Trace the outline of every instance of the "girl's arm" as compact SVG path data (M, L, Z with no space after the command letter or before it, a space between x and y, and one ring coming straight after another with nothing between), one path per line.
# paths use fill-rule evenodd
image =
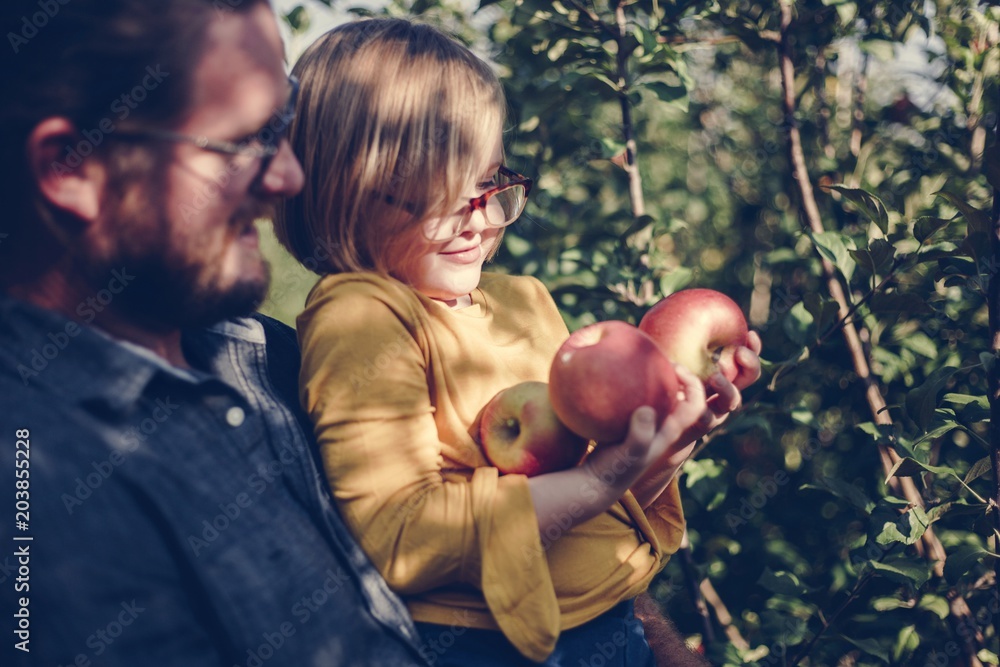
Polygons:
M706 403L709 410L681 436L675 449L645 471L630 488L642 508L648 508L668 486L692 451L696 442L707 433L723 422L729 414L741 405L740 390L747 387L758 379L761 371L759 355L761 342L757 333L751 331L748 337L748 347L739 349L735 357L740 371L732 383L718 372L707 380L707 386L712 392ZM698 380L682 367L677 366L678 376L688 390L705 392L704 386L694 387L692 380Z
M604 512L649 472L649 489L658 496L669 480L660 487L662 473L655 474L659 468L669 469L671 478L690 453L694 442L686 437L692 430L702 428L716 417L707 407L704 387L698 378L683 368L678 368L678 377L681 381L682 394L676 407L657 431L653 409L645 406L636 410L632 417L629 431L624 442L616 444L600 444L581 466L530 478L528 482L540 530L544 535L551 535L553 530L563 532Z

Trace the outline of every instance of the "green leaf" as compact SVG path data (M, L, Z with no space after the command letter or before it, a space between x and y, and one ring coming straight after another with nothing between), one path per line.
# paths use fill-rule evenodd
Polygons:
M945 514L959 516L983 515L989 507L981 503L970 504L961 499L941 504L931 508L927 513L929 522L933 523L942 518Z
M815 418L814 412L806 406L802 405L799 405L792 408L789 415L793 421L803 425L818 428L818 424Z
M916 506L901 515L894 521L884 521L876 537L876 543L883 546L888 546L896 542L908 545L913 544L920 539L929 524L926 514L922 508Z
M990 240L987 233L979 231L973 232L971 230L959 248L972 258L972 263L974 268L970 275L978 277L984 271L979 268L987 265L988 260L984 254L990 248Z
M891 441L892 435L892 426L885 424L876 424L873 422L864 422L857 425L858 429L871 436L876 443L887 443Z
M801 345L806 345L810 342L810 338L815 338L815 333L812 327L813 321L813 317L806 308L804 303L800 301L791 308L782 322L782 327L787 336L793 341Z
M988 398L983 395L976 396L963 394L947 393L942 398L942 402L949 403L953 405L958 406L956 410L962 420L966 423L972 423L983 422L989 420L991 415L991 411Z
M907 335L902 339L901 343L904 348L910 350L915 353L930 359L935 359L938 355L938 349L936 343L928 336L922 332L914 332Z
M858 12L857 4L853 2L838 2L836 5L836 9L841 25L846 26L852 24Z
M914 229L913 233L915 238L922 243L931 237L938 231L946 227L952 220L935 217L920 217L914 223Z
M959 425L953 420L949 421L930 430L921 435L919 438L912 443L911 448L915 448L917 445L926 441L932 441L959 427Z
M934 411L938 403L937 395L947 384L951 378L958 369L951 366L946 366L933 372L923 384L907 393L905 401L905 406L908 414L922 429L927 430L930 426L934 417Z
M987 456L980 459L969 469L963 481L967 485L976 479L984 475L992 472L992 465L990 457Z
M869 244L868 248L851 250L849 252L858 265L865 269L870 274L875 274L883 272L891 266L895 251L894 246L884 239L873 239Z
M928 611L936 615L939 619L943 620L947 619L950 614L950 607L948 601L944 598L937 595L928 594L922 596L917 604L917 608Z
M302 33L308 30L310 23L310 17L306 8L302 5L298 5L285 15L285 19L294 33Z
M965 218L968 225L968 234L979 233L986 234L990 226L990 216L988 212L980 210L972 206L959 196L953 193L945 191L936 192L936 195L946 200L961 212Z
M942 258L938 260L938 269L942 275L956 276L965 276L969 277L978 275L976 263L969 258L956 256Z
M889 562L870 561L868 565L875 571L876 575L904 584L910 584L919 589L931 576L930 566L924 561L919 562L900 559Z
M559 39L549 48L546 54L549 60L552 62L558 61L566 51L569 45L569 40L565 39Z
M881 645L877 640L873 639L854 638L844 635L840 635L843 640L853 645L865 653L881 660L886 663L890 662L888 650Z
M772 421L763 415L740 411L734 414L726 422L726 433L728 436L749 431L753 429L761 429L769 440L773 437Z
M824 491L844 500L864 514L869 515L875 509L876 505L860 487L835 477L823 476L817 479L815 484L805 484L799 488L803 490L810 489Z
M766 253L765 257L766 263L773 266L784 263L796 263L800 261L798 254L793 249L785 247L781 247Z
M862 50L870 54L876 58L884 62L892 62L895 58L894 43L887 39L877 37L863 40L859 45Z
M947 555L944 567L944 575L947 581L953 584L957 583L961 577L969 573L983 557L1000 558L1000 556L978 546L965 544L960 546Z
M1000 657L996 654L986 648L982 648L977 653L977 658L983 665L996 665L1000 664Z
M689 459L684 465L684 470L686 474L686 486L693 498L709 511L713 510L724 501L730 485L725 478L725 467L713 460L707 459Z
M775 572L768 567L766 567L757 582L757 584L769 591L776 594L792 597L800 597L808 593L811 589L800 582L797 576L791 572L783 571Z
M838 232L826 231L828 232L815 233L809 232L809 236L813 241L821 255L831 261L841 272L848 281L853 275L856 264L849 251L848 245L854 245L848 237Z
M603 83L609 87L618 94L620 87L618 83L612 80L606 75L599 72L590 72L587 76Z
M633 27L633 31L637 39L642 46L645 55L653 55L659 48L659 44L657 40L656 35L645 27L636 23Z
M600 157L604 159L610 159L622 154L626 151L626 146L624 142L619 139L605 136L600 138L599 142L601 147L601 152Z
M660 279L660 290L662 296L666 296L682 289L688 285L693 278L694 274L690 268L684 267L676 267L663 275Z
M802 302L808 311L813 317L816 327L816 332L822 332L826 331L828 327L838 321L838 311L839 307L837 303L829 299L824 298L815 292L809 292L804 295Z
M688 111L688 90L682 85L672 86L664 82L656 81L653 81L640 84L640 87L654 93L659 100L673 105L685 111Z
M840 185L829 185L828 189L839 192L856 206L871 222L875 223L884 235L888 233L888 214L884 203L876 196L861 189L851 188Z
M908 657L920 645L920 637L917 632L915 625L908 625L900 629L892 654L893 662L898 664L904 657Z
M923 463L909 457L905 457L897 461L887 474L886 481L893 476L898 477L913 477L918 476L923 472L931 472L938 475L947 476L955 476L954 470L950 468L942 466L936 466Z
M912 604L895 597L880 597L878 598L874 598L871 603L873 609L877 611L889 611L902 608L905 609L911 608Z

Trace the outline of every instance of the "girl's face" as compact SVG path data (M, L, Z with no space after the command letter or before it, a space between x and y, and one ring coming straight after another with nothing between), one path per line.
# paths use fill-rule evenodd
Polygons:
M501 229L487 225L483 210L475 210L458 236L448 241L438 242L428 240L428 235L434 236L431 230L448 226L448 221L432 220L425 222L426 230L414 235L414 241L419 247L414 249L411 260L394 273L398 278L429 298L439 301L452 308L460 308L471 304L471 292L479 285L483 262L495 245ZM484 159L476 182L469 184L460 201L456 202L454 207L457 212L473 198L494 186L502 158L501 145L499 139Z

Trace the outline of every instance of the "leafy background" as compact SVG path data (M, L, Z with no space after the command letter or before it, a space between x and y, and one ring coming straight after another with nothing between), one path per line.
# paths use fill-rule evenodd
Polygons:
M988 374L995 362L988 326L988 283L999 267L990 250L993 190L1000 182L995 140L1000 68L1000 8L969 0L806 0L790 3L751 0L517 1L396 0L366 5L284 1L278 7L286 21L292 57L328 26L365 14L410 15L444 27L496 64L509 96L508 163L537 181L526 214L509 231L493 269L537 276L550 287L571 329L605 318L636 321L655 300L685 286L713 287L737 299L764 340L765 377L745 392L745 408L701 444L682 477L690 546L672 560L650 590L693 644L702 646L714 665L997 665L1000 606L996 590L996 484L990 464ZM275 280L264 311L292 323L314 279L279 248L265 227L264 240Z

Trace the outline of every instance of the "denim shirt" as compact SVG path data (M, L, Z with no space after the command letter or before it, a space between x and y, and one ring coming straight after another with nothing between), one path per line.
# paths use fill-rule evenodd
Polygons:
M2 664L61 665L237 665L247 667L270 665L425 665L405 606L389 589L340 521L318 468L311 432L297 401L298 350L293 330L263 316L228 321L183 335L184 353L194 371L179 370L156 357L52 313L0 295L0 633Z

